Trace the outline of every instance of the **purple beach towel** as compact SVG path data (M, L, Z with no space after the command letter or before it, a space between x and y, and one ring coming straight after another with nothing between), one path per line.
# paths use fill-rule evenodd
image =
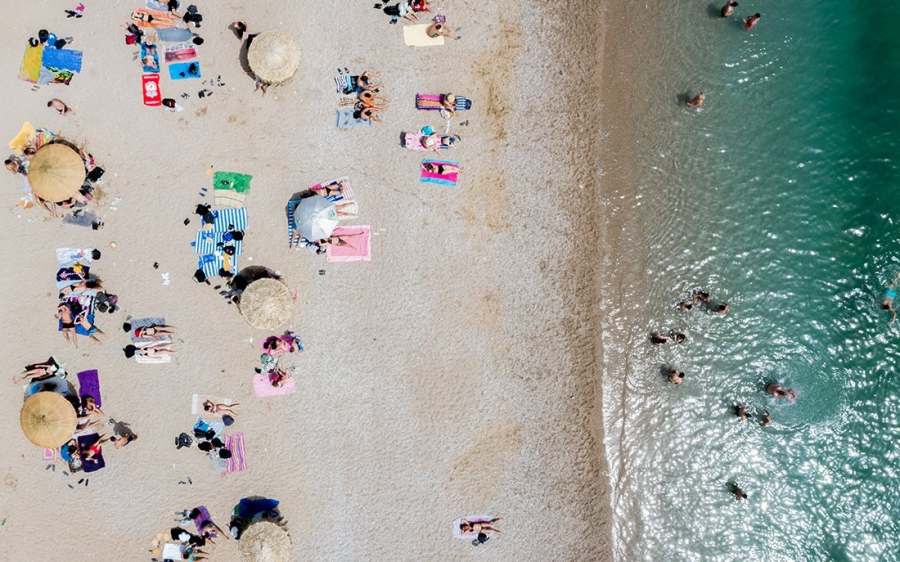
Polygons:
M93 397L97 407L102 407L99 378L98 371L96 369L79 372L77 376L79 383L79 396L83 399L85 396L89 396Z

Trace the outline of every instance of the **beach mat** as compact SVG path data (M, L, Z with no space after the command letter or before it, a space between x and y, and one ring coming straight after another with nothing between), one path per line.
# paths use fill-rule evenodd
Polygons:
M417 25L411 25L403 27L403 31L404 41L406 45L419 47L436 46L444 45L444 37L440 36L436 38L432 38L427 35L426 30L430 24L419 24Z
M241 255L242 251L243 241L234 241L236 240L225 241L223 237L227 233L199 230L195 241L190 244L194 247L195 253L204 255L213 254L219 249L219 244L230 244L234 246L235 250L235 256Z
M159 87L160 76L157 72L152 74L143 74L142 77L143 101L144 105L153 107L154 106L161 106L161 95Z
M215 396L202 394L193 394L192 398L191 413L193 415L198 415L200 414L210 416L217 416L221 417L221 414L217 414L203 410L203 403L207 400L211 400L217 403L228 405L234 404L232 400Z
M135 354L133 358L136 363L141 364L162 364L171 362L171 355L166 355L146 356ZM142 348L151 347L154 342L149 342L145 343L137 343L136 347Z
M457 172L441 174L426 171L424 167L420 167L421 173L420 182L425 183L431 183L449 186L456 186L458 179L458 174ZM423 166L425 163L438 165L446 164L458 166L458 162L429 159L424 159L422 162Z
M246 208L239 208L219 209L211 211L214 217L214 221L211 227L203 230L221 233L228 231L231 226L236 230L246 230L248 224Z
M442 96L439 94L430 94L418 93L416 97L416 108L419 110L439 110L443 107L441 103ZM471 109L471 100L461 96L455 96L454 111L463 111Z
M77 376L79 383L79 395L82 399L87 396L91 396L94 400L97 407L102 407L99 376L97 369L78 372Z
M354 91L355 85L352 80L350 75L339 75L334 77L334 81L336 86L337 93L342 94L348 94Z
M59 448L43 448L41 451L41 459L43 462L54 463L54 464L59 462L62 460Z
M201 505L194 508L190 512L196 511L198 512L196 516L192 520L198 533L202 533L202 526L207 522L212 520L211 516L208 510L205 506Z
M9 148L19 154L22 154L26 144L37 135L37 132L31 123L26 121L23 124L18 134L14 138L9 141L8 146Z
M199 62L181 62L170 64L168 68L170 79L177 80L200 78L202 77Z
M80 74L82 67L82 60L83 54L81 51L66 49L47 48L43 50L42 57L42 66L49 69L66 70Z
M156 46L149 46L142 43L140 47L140 53L142 68L142 72L147 73L158 73L160 69L159 64L160 64L159 57ZM149 55L154 64L149 65L145 65L144 61Z
M368 120L353 118L354 109L351 107L336 110L336 128L351 128L359 126L369 126L373 123Z
M240 193L233 191L220 189L213 191L214 195L214 205L222 207L239 208L244 206L246 197L246 193Z
M222 440L226 449L232 452L232 457L227 460L227 467L225 470L226 473L232 473L246 470L247 466L245 453L244 432L237 432L233 434L223 436Z
M197 57L197 52L193 43L188 41L165 46L164 49L164 59L166 63L178 62L183 61L190 60Z
M209 254L198 256L198 268L203 271L207 278L211 278L220 276L220 270L224 270L233 274L237 274L238 269L236 256L232 256Z
M187 28L160 28L156 30L158 41L169 43L176 43L190 41L193 36L193 32Z
M253 380L253 386L255 394L260 397L271 397L292 394L295 390L295 383L293 375L286 379L281 387L274 387L269 381L266 373L259 373L254 375Z
M428 136L418 132L406 132L403 141L403 147L410 150L423 151L428 151L433 149L427 148L423 145L423 139ZM441 145L442 151L449 148L445 145Z
M105 461L102 454L94 455L93 459L87 460L86 454L91 445L99 441L100 437L97 433L93 433L85 435L81 435L77 437L78 448L82 455L82 469L85 473L89 473L97 471L105 467Z
M354 235L347 240L347 246L338 246L334 244L329 245L326 250L326 263L341 263L363 261L371 261L371 226L367 225L343 226L337 228L333 231L332 236L349 235Z
M40 44L36 47L27 46L24 54L22 63L19 74L19 79L32 83L37 83L39 78L42 65L43 49L43 44Z
M56 255L58 263L61 268L67 268L79 263L89 266L92 262L92 248L56 248Z
M245 194L249 192L251 188L252 175L230 172L218 171L213 173L213 186L214 190L227 190Z

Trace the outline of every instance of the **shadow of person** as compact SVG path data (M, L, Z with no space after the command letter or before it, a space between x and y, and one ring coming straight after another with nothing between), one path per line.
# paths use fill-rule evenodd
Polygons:
M677 106L686 107L687 102L693 97L688 92L684 92L676 95L676 102Z
M715 18L722 18L721 14L722 6L717 5L710 2L707 7L707 13L708 17Z

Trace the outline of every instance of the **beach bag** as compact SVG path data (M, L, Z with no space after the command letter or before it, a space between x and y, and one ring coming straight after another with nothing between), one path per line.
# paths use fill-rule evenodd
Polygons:
M38 38L40 42L40 43L44 43L48 40L49 34L49 32L45 29L40 29L38 33Z
M202 269L198 269L193 276L193 278L195 282L202 283L206 282L205 283L209 284L209 282L205 274Z
M105 170L98 166L96 166L88 173L87 178L90 182L95 183L103 177Z

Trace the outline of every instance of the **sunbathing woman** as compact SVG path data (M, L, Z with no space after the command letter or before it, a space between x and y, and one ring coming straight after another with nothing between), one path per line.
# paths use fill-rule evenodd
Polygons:
M360 108L357 105L357 109L354 111L353 115L355 119L361 119L367 121L382 122L375 112L376 109L382 109L378 107L364 107Z
M282 336L271 336L264 341L262 345L263 349L267 354L275 357L286 354L304 351L304 347L299 336L290 331L286 331Z
M390 100L377 94L371 90L364 90L359 93L358 98L365 107L373 107L377 109L381 109L386 108ZM386 104L377 104L375 100L382 100Z
M426 34L431 38L445 37L449 38L453 37L446 27L444 23L433 23L426 28Z
M137 347L133 345L128 345L123 349L124 353L127 358L132 358L136 356L151 357L159 357L166 356L177 351L173 348L174 344L170 342L158 342L152 344L140 347Z
M13 377L14 384L18 384L24 382L28 382L39 381L64 372L55 360L52 357L45 362L25 366L25 372Z
M172 326L164 325L141 327L131 330L131 325L126 323L123 327L126 328L125 331L132 332L135 338L145 338L157 340L161 340L168 338L177 334L177 329Z
M15 156L11 156L9 159L5 160L5 167L13 174L21 174L27 177L27 170L25 165L19 158Z
M361 75L354 77L353 83L355 84L355 91L360 92L364 90L373 90L377 91L383 84L374 84L372 81L378 78L379 74L377 72L366 70Z
M323 247L327 247L328 245L341 246L346 246L355 247L346 240L349 238L359 236L364 233L360 232L358 233L339 235L334 235L330 237L322 239L318 241L319 246Z
M460 531L464 534L474 534L494 532L502 535L502 532L492 526L503 518L495 518L489 521L470 521L463 519L460 523Z
M57 313L55 317L61 320L61 326L63 335L67 342L73 343L77 349L77 336L75 328L76 324L72 310L67 304L60 304L57 309Z
M268 377L270 384L274 387L278 388L283 387L286 381L290 379L291 375L282 369L276 367L273 371L269 373Z
M455 114L456 100L455 95L451 93L441 95L441 105L442 109L448 112L451 116Z
M228 414L236 418L239 414L232 410L233 408L240 405L238 403L227 405L223 403L217 402L208 399L203 402L204 411L216 414Z
M321 185L310 189L320 196L327 197L334 195L343 195L344 185L343 179L326 185Z
M423 170L427 172L442 175L446 174L459 173L460 169L458 165L443 163L424 162L422 165Z

